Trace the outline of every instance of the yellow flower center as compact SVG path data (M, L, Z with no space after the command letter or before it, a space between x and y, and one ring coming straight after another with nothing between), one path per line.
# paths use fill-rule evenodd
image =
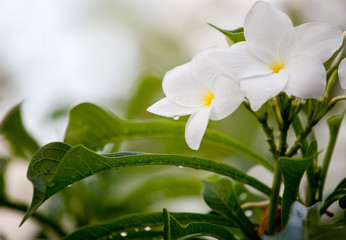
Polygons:
M274 62L271 66L272 71L275 73L279 73L284 67L285 66L284 63L281 62L277 63L279 62Z
M206 106L210 107L211 105L212 100L215 98L213 93L211 91L207 91L209 92L204 96L202 100L203 100L204 105L202 106Z

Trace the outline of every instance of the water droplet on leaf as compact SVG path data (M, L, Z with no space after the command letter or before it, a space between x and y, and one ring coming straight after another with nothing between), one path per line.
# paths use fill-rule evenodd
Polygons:
M180 116L177 115L172 118L175 120L179 120Z
M247 217L251 217L253 215L253 211L249 210L247 210L246 209L245 214Z
M122 232L119 234L123 237L126 237L127 235L127 233L126 232Z
M243 201L247 198L247 194L243 192L243 194L242 192L239 196L239 200L242 201Z
M150 228L152 227L148 226L143 229L146 231L150 231L152 229Z
M68 188L72 186L72 184L71 184L67 186Z
M178 168L183 168L183 166L178 166Z

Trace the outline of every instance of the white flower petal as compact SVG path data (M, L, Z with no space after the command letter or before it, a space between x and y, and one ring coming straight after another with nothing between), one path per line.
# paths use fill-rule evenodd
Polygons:
M162 85L163 90L166 96L172 101L180 105L188 107L199 107L203 106L203 96L207 90L201 84L197 84L191 77L190 70L191 63L186 63L186 64L176 67L165 74Z
M190 148L194 150L198 150L203 136L207 127L209 119L210 113L211 108L209 107L207 108L202 110L198 112L191 115L186 124L185 131L185 138L187 143Z
M277 10L267 3L261 1L257 1L249 12L245 20L244 25L244 32L245 38L250 47L254 52L258 56L269 63L274 61L278 59L278 53L277 51L280 39L284 34L286 32L293 27L293 25L289 17L285 14Z
M309 55L314 56L319 59L323 62L327 61L340 47L343 41L343 33L337 28L329 24L312 22L313 23L307 23L293 28L287 32L286 32L280 42L279 49L280 56L284 57L286 59L303 53Z
M272 71L269 64L265 62L253 54L249 48L247 43L244 40L243 42L239 42L226 49L218 50L210 53L209 56L219 63L219 65L226 74L230 76L234 76L237 79L257 76L264 75L271 73Z
M287 70L289 75L289 79L287 84L284 90L287 93L303 99L312 98L316 98L321 97L325 89L326 83L326 74L325 69L323 65L320 60L312 56L303 54L295 57L289 60L287 64Z
M220 120L226 117L236 110L243 101L245 96L244 92L240 88L239 84L226 75L220 75L215 78L214 82L213 91L215 97L212 102L210 116L210 120Z
M241 89L243 90L250 103L251 107L253 111L257 111L265 102L274 97L282 91L287 83L288 79L288 72L284 69L277 73L269 74L265 76L257 77L255 78L245 79L240 82Z
M167 97L160 100L148 108L147 111L148 111L155 114L166 117L172 117L188 115L197 112L204 108L191 108L182 106L175 103L168 98Z
M338 73L340 84L343 89L346 89L346 58L344 58L340 63L338 69Z
M208 56L212 53L221 49L213 47L204 50L198 53L191 61L191 75L193 79L194 80L205 87L209 89L213 88L212 87L213 81L216 75L223 73L223 72L220 67L220 63L219 63Z

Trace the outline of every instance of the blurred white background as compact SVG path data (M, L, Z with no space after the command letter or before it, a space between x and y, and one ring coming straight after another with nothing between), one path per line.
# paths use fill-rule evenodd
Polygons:
M226 42L221 34L205 23L211 23L224 29L234 29L242 26L245 16L255 1L249 0L117 0L0 0L0 119L15 105L24 100L23 113L24 124L32 135L42 144L56 140L62 140L67 119L52 123L49 119L52 109L60 106L72 107L81 102L93 102L116 111L114 102L128 99L138 76L146 69L154 69L163 73L171 68L189 61L196 52L211 46L227 47ZM321 21L335 25L344 31L346 27L346 0L297 0L293 1L271 0L273 6L289 14L296 22ZM15 190L10 193L13 199L28 202L31 198L31 184L25 179L27 162L17 162L10 165L6 182L8 188ZM8 239L30 239L30 231L35 231L34 222L27 221L22 228L17 229L22 216L0 208L0 240L2 233ZM344 152L341 145L346 145L346 135L342 134L337 147L340 165L334 163L330 169L343 178L345 170ZM0 153L6 155L6 148L0 139ZM328 136L328 131L322 126L319 131L322 136Z

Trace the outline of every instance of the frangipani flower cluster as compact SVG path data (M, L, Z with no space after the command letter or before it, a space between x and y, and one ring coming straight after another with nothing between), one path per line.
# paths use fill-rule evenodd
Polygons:
M196 55L191 62L168 71L163 80L163 90L167 97L150 106L147 110L158 115L169 117L175 117L192 114L186 125L185 136L188 145L193 149L198 149L209 120L219 120L228 116L247 98L253 111L257 111L265 102L282 92L300 98L319 98L324 92L326 85L326 71L323 63L329 59L341 46L343 41L343 33L336 27L323 23L307 23L294 27L289 17L285 14L275 9L267 3L262 1L257 1L247 15L244 24L244 31L245 41L239 42L226 49L210 48ZM346 81L346 62L344 62L345 67L338 74L344 76Z

